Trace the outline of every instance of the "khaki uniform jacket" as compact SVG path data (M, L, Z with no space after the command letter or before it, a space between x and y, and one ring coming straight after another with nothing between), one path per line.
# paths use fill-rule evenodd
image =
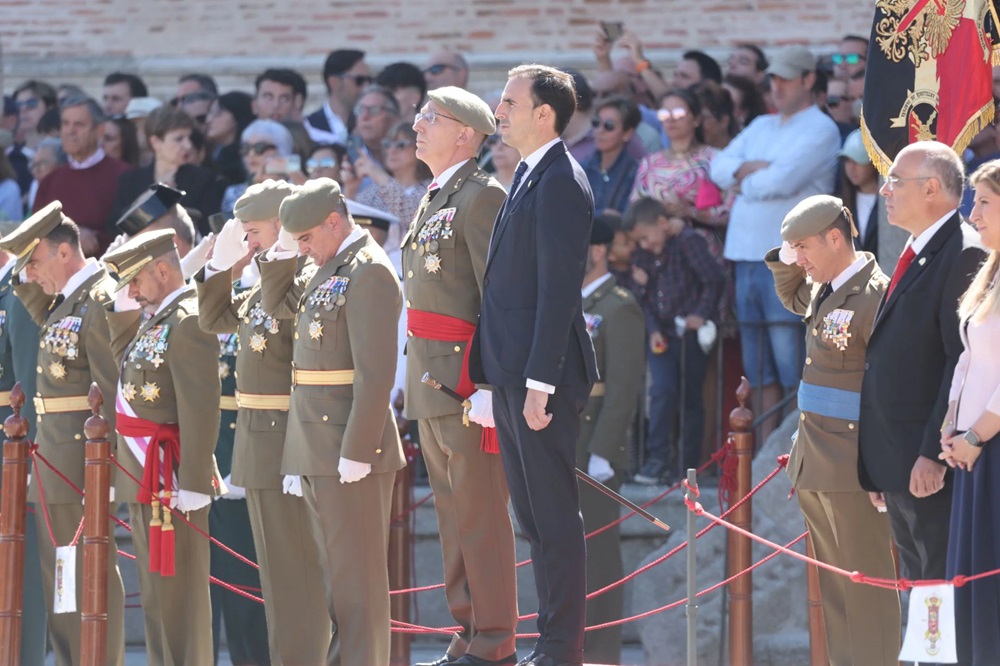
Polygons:
M282 468L284 474L337 477L340 457L372 465L372 473L392 472L406 466L390 401L394 381L398 347L398 322L402 298L396 271L382 250L367 232L318 269L310 279L298 274L296 260L260 261L264 311L283 316L294 316L293 368L326 371L354 370L353 385L293 386ZM347 279L342 307L310 307L309 296L335 277Z
M867 347L879 302L890 281L880 269L873 255L864 252L867 261L860 271L826 298L816 312L812 306L823 285L813 283L799 265L785 265L778 258L778 250L774 249L765 256L766 265L773 271L777 295L788 310L801 315L807 327L805 344L806 358L802 379L810 384L860 393L864 373ZM786 471L795 487L804 490L827 492L861 491L857 470L858 444L858 421L835 418L803 411ZM851 313L849 324L838 327L834 325L837 310Z
M283 318L263 312L261 283L234 296L231 270L221 272L207 279L203 269L194 278L198 291L200 324L203 330L211 334L238 333L239 349L236 356L236 390L245 394L290 395L294 320L289 315ZM248 489L280 489L282 485L281 465L288 422L288 411L275 409L244 409L239 410L237 415L231 479L234 484ZM299 259L297 278L306 281L315 273L315 265Z
M645 327L641 308L631 293L617 286L614 277L610 277L583 301L584 317L594 345L600 379L604 386L605 396L591 396L582 416L580 434L577 446L577 465L586 471L590 455L595 454L608 460L616 470L624 471L629 465L628 432L633 423L645 377Z
M46 294L36 283L21 283L16 276L12 280L15 292L35 322L40 326L37 371L36 397L44 399L87 396L94 381L105 396L101 413L107 420L112 433L115 427L114 397L118 371L112 352L107 320L104 315L104 304L111 301L115 282L101 266L57 307L50 312L49 307L54 297ZM91 411L85 407L79 411L43 414L38 413L36 440L41 454L79 488L84 489L85 453L83 426ZM38 485L42 484L47 504L80 503L80 495L44 464L38 464L35 471L39 481L31 484L28 497L31 502L41 501Z
M470 159L445 183L430 202L421 207L402 242L402 256L406 307L454 317L475 325L480 312L482 284L492 228L506 195L502 186ZM446 385L455 388L458 384L468 341L438 341L416 338L408 331L406 349L405 415L410 419L421 419L462 413L462 404L421 383L421 377L427 372ZM432 242L437 244L437 251L428 251Z
M220 384L218 372L219 344L217 337L201 330L198 323L198 305L194 288L189 286L162 310L139 326L139 311L113 312L113 302L106 309L112 340L112 346L121 365L121 384L127 397L134 391L129 402L137 417L161 424L178 423L180 434L180 459L177 471L179 489L214 496L220 491L217 471L213 455L220 425ZM155 363L141 353L130 359L132 348L154 327L168 327L161 363ZM137 478L142 479L142 468L121 437L119 443L119 459L124 467ZM138 488L134 482L122 480L126 491L121 500L133 502Z

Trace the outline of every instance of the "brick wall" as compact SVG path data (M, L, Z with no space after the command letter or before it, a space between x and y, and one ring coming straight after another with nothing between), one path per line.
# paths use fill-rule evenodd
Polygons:
M593 63L590 47L599 20L621 20L644 39L652 61L666 70L683 49L700 47L723 61L735 42L754 41L768 48L791 42L808 43L820 51L830 51L844 33L868 34L873 11L871 0L845 0L839 3L805 0L471 0L463 3L440 0L300 0L291 3L274 0L0 0L0 35L4 57L4 89L8 91L25 78L40 77L55 82L75 82L96 93L105 74L116 69L139 72L159 96L168 96L178 75L189 70L214 73L223 89L251 87L254 74L269 66L294 66L307 76L313 103L323 95L319 73L325 54L333 48L351 46L367 50L374 67L405 58L420 63L428 53L443 48L462 50L473 64L471 87L479 92L502 85L507 67L525 60L589 68Z

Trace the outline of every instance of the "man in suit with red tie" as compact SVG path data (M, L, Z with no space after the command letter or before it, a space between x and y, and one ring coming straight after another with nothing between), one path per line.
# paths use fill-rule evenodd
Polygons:
M470 377L493 387L493 408L505 473L517 521L530 544L539 603L537 625L540 635L533 651L519 666L575 666L582 663L586 583L586 551L575 472L575 447L580 431L579 418L597 376L595 353L583 316L580 289L585 271L593 213L593 198L586 175L559 138L577 106L572 77L558 70L537 64L513 68L496 112L502 139L523 156L493 231L483 282L482 309L470 356Z
M964 170L961 160L948 145L928 140L907 146L896 157L880 193L886 198L887 221L911 233L876 316L867 351L861 401L858 468L861 486L870 492L874 504L887 507L892 531L907 575L911 579L944 579L950 513L952 476L937 456L952 374L962 349L956 305L985 257L976 233L962 221L958 208L964 188Z

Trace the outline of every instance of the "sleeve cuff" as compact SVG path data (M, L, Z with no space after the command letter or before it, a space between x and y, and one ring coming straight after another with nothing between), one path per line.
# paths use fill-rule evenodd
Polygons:
M544 383L530 379L526 379L526 387L530 389L542 391L548 394L554 394L555 390L555 386Z

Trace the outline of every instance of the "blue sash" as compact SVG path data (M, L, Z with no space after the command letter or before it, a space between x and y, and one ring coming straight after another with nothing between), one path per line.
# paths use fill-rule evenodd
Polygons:
M860 392L851 391L815 385L803 381L799 383L798 396L798 406L800 410L828 417L855 421L859 419L860 411Z

